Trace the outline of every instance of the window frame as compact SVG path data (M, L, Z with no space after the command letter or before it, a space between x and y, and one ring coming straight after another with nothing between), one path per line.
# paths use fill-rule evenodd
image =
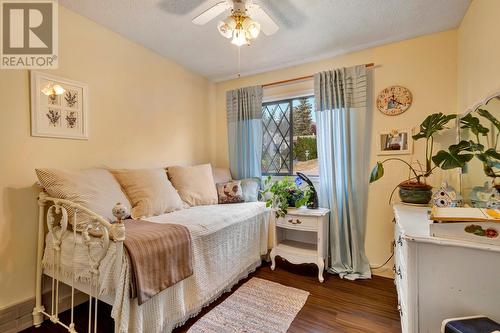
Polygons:
M290 109L290 128L289 132L290 144L290 173L284 173L280 172L278 173L262 172L262 176L280 177L293 176L295 175L294 171L293 160L293 149L294 141L293 143L294 112L293 101L304 98L308 99L311 98L315 98L315 94L300 94L293 97L286 98L282 99L269 100L262 103L262 110L269 105L289 103ZM266 130L267 132L267 128L264 124L264 121L262 120L263 127L263 131ZM284 136L279 129L279 126L277 126L278 131ZM262 147L262 152L265 153L264 147ZM261 168L262 166L262 156L261 158ZM310 176L313 177L319 177L317 176Z

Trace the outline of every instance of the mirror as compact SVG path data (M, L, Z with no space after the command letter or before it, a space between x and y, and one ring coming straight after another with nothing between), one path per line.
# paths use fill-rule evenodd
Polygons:
M462 169L461 180L461 192L464 202L474 207L489 207L498 197L498 190L500 190L500 155L499 151L500 145L500 94L486 100L486 101L459 118L459 141L465 140L471 143L472 151L474 158Z

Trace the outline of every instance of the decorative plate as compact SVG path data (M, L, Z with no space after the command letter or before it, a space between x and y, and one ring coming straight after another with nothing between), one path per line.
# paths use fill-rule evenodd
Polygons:
M411 106L412 102L412 95L410 91L406 88L401 86L391 86L381 91L378 96L376 101L378 110L383 113L390 116L395 116L401 114L407 110Z

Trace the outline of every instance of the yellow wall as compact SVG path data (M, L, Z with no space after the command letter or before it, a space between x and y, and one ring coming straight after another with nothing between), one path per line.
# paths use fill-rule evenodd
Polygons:
M238 87L263 84L302 76L333 68L374 62L373 91L374 95L389 85L402 85L408 87L413 93L414 103L406 113L396 117L389 117L372 108L373 116L371 164L380 159L376 154L377 133L395 128L407 128L417 126L429 114L436 112L455 113L457 109L456 83L457 79L457 32L453 30L374 48L331 59L224 82L216 84L216 164L220 166L228 166L226 127L225 92ZM372 264L382 264L390 253L393 236L392 211L388 201L391 189L406 177L407 173L400 165L387 165L386 177L370 186L366 246L367 254ZM423 155L423 142L417 142L415 149L415 156L421 159ZM452 132L440 139L448 143L453 141L455 136ZM311 82L295 85L302 89L312 88ZM276 95L289 93L286 87L281 91L276 91ZM441 177L439 174L433 185L439 185ZM408 159L408 155L402 157Z
M471 4L458 30L458 82L459 112L463 112L468 108L477 103L489 95L500 91L500 21L499 17L500 11L500 1L496 0L474 0Z
M159 167L178 163L187 164L210 161L210 129L207 125L208 121L209 82L204 78L190 72L176 64L60 6L60 68L49 73L89 84L90 98L90 139L86 141L30 137L30 115L29 72L22 70L0 70L0 157L0 308L34 296L37 217L37 211L34 167L82 168L98 166L123 167Z

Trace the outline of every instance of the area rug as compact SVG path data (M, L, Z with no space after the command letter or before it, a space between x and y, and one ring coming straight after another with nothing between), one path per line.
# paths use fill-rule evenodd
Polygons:
M201 318L189 329L188 333L227 333L231 332L260 333L282 333L286 332L295 317L307 300L309 293L305 291L258 278L253 278L244 284L225 300Z

